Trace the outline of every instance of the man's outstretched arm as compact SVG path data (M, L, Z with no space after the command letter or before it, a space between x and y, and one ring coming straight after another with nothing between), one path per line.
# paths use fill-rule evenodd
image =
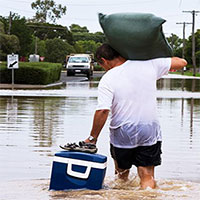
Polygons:
M96 139L93 141L92 142L95 143L96 143L96 141L106 121L109 113L109 110L97 110L94 115L92 130L91 131L90 136L92 136ZM90 142L89 139L87 139L84 141L88 143Z
M172 57L171 60L171 68L169 69L174 70L179 70L183 68L183 67L187 65L187 61L184 59L177 57Z

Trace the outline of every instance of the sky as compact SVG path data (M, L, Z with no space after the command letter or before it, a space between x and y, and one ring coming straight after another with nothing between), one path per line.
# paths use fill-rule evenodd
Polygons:
M164 32L167 38L173 33L178 35L179 37L183 37L183 25L175 23L180 22L192 22L192 13L185 13L182 11L191 11L193 10L200 11L200 4L200 0L117 0L54 0L56 4L60 4L67 7L66 15L62 16L62 18L57 21L57 23L68 27L72 24L78 24L81 26L86 26L90 32L102 31L98 21L98 13L108 14L124 12L130 12L151 13L159 17L166 19L166 21L163 27ZM31 4L34 0L0 0L0 15L4 16L8 16L10 11L18 14L27 18L32 18L35 14L35 10L31 9ZM200 28L200 12L195 16L195 30ZM186 39L192 32L192 25L186 25Z

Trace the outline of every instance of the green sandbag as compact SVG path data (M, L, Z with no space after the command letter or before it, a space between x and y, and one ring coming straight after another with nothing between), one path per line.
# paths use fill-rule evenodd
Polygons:
M163 19L152 14L138 13L120 13L108 15L101 14L100 12L99 17L99 22L105 34L109 44L125 58L132 60L145 60L162 57L172 57L172 50L165 37L162 30L162 25L166 20Z

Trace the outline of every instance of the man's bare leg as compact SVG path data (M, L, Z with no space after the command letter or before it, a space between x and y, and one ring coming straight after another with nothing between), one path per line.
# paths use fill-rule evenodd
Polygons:
M141 180L140 184L142 189L144 189L148 187L152 188L153 190L156 186L156 183L154 179L154 166L150 166L144 167L140 166L136 169L138 170L138 174Z
M120 169L118 166L116 161L114 159L115 169L115 174L116 174L119 176L117 177L123 180L126 181L128 180L129 173L129 169Z

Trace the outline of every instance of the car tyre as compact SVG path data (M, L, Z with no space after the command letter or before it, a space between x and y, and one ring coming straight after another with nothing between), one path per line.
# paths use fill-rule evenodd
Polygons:
M74 76L74 73L72 72L67 72L67 76Z
M89 71L87 74L87 78L90 79L91 77L91 75Z

